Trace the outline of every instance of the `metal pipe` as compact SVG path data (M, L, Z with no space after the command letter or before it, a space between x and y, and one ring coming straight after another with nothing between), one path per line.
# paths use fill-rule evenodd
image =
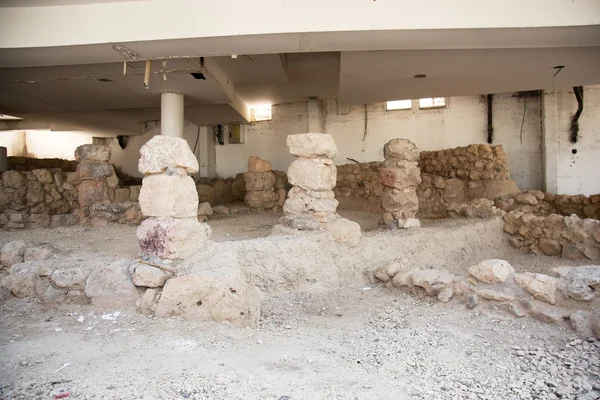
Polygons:
M149 60L147 61L146 62L145 68L144 83L144 88L147 89L149 88L149 84L151 71L151 63L153 63Z
M487 97L487 140L488 144L492 144L493 142L494 137L493 118L493 94L488 94Z

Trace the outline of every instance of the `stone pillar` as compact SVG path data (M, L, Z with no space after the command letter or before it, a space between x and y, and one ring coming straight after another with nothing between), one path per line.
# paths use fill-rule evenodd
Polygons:
M201 247L210 237L210 227L206 224L198 222L197 216L198 204L198 196L194 181L188 174L199 172L198 161L184 139L159 135L154 137L140 149L141 157L138 164L139 171L145 175L139 197L139 201L142 213L148 217L138 228L137 235L142 257L159 262L163 259L185 259Z
M114 197L114 192L118 184L118 180L113 167L109 162L111 155L110 149L108 146L93 144L86 144L78 147L75 151L75 158L79 163L77 167L77 174L81 182L78 186L79 202L81 209L86 210L95 203L110 202Z
M336 145L331 135L316 133L289 135L287 139L287 145L292 155L299 157L290 166L288 170L288 178L293 187L290 191L283 207L284 215L280 221L281 224L299 230L328 230L336 240L355 246L361 237L360 226L356 223L340 217L336 214L338 203L333 192L336 182L337 172L333 159L337 153Z
M272 170L270 162L253 156L248 159L248 172L244 173L244 178L246 186L246 193L244 199L245 203L252 209L272 209L277 206L279 196L274 190L274 185L276 181L276 177Z
M384 155L385 161L379 172L379 178L384 190L381 200L381 204L383 212L383 223L392 229L415 227L421 226L419 220L415 218L418 210L418 203L417 188L421 181L421 172L417 162L419 158L419 152L416 146L408 140L396 138L389 141L384 147Z
M161 135L180 138L183 138L184 118L184 96L180 93L161 93Z

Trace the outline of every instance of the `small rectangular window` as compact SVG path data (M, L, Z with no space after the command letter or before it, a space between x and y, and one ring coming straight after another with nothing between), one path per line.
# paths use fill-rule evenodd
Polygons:
M419 108L421 109L434 108L442 108L446 107L446 101L445 97L437 97L433 98L421 98L419 101Z
M263 106L259 107L256 107L251 109L252 115L252 121L264 121L271 120L272 118L272 110L271 106Z
M412 108L412 100L408 99L410 100L400 100L390 101L386 102L386 110L390 111L393 110L407 110Z

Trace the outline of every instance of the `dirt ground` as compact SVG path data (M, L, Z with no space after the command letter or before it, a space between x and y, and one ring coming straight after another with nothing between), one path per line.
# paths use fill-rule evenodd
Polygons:
M79 399L261 399L289 400L304 399L600 399L600 341L578 341L571 330L525 318L517 319L496 308L485 306L469 311L459 299L446 304L413 296L404 291L357 282L337 289L316 287L265 296L261 322L256 329L242 329L214 323L152 318L127 309L103 310L88 306L39 304L32 299L11 299L0 306L0 399L51 399L60 394ZM134 227L110 226L99 230L79 227L0 232L0 244L20 238L36 244L51 243L65 258L82 259L89 257L121 258L138 256ZM279 215L270 213L217 216L210 221L214 241L242 240L268 236ZM526 256L504 247L498 249L518 270L541 270L566 263L556 258ZM454 232L465 221L425 221L424 233ZM341 212L346 217L359 221L365 230L376 228L376 215ZM367 231L364 236L376 238L384 232ZM436 242L438 252L445 246ZM427 252L426 239L421 252ZM407 238L417 233L405 232Z

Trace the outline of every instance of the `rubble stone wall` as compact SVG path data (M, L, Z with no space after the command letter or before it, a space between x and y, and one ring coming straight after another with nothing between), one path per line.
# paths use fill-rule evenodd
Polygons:
M58 169L36 169L32 171L17 172L13 170L5 171L0 182L0 227L12 228L43 227L74 224L79 221L70 214L79 207L77 186L80 182L76 172L65 172Z
M502 145L491 146L486 144L472 144L465 147L460 147L436 151L422 151L420 154L420 166L423 172L447 178L457 178L476 181L481 180L505 180L510 179L507 164L507 155L504 151Z
M511 211L504 216L504 230L509 236L509 243L514 247L525 253L540 254L551 256L560 256L564 258L579 260L591 260L596 261L600 259L600 221L593 219L581 219L575 215L565 216L554 214L544 216L516 211Z
M531 213L537 216L547 216L553 214L557 214L567 216L574 214L581 218L585 218L600 219L600 194L590 196L578 195L558 195L534 190L530 190L522 193L514 193L496 198L495 201L495 206L500 209L507 212L514 211L526 213Z
M383 187L380 183L378 176L378 172L384 162L370 162L368 163L356 163L337 166L337 182L334 191L336 199L338 199L340 209L353 210L378 213L381 211L381 196L383 192Z

